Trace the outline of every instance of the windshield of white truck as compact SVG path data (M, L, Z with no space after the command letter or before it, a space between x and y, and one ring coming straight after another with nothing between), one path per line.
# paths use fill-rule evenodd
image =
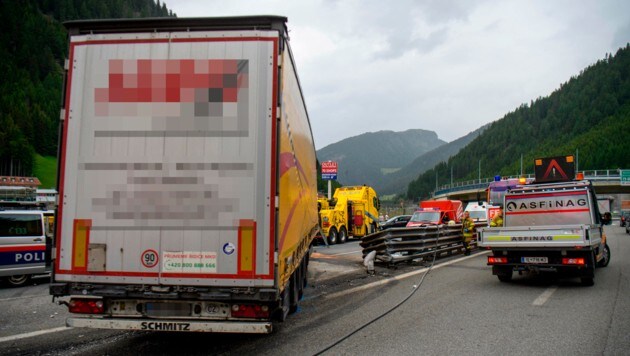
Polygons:
M7 237L37 236L42 236L42 217L38 214L9 214L0 214L0 236Z
M505 226L537 226L560 225L585 224L592 224L591 212L591 208L586 191L564 191L560 192L552 192L506 195L505 200L505 205L504 222Z
M469 216L474 220L482 219L485 220L487 219L486 215L486 211L467 211L469 212Z

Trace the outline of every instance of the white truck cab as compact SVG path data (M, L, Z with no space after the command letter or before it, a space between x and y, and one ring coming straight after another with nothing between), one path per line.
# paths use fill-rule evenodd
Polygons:
M537 177L543 183L535 183L518 186L508 190L504 197L504 226L480 229L480 247L491 249L493 253L488 259L488 265L493 266L493 273L503 282L510 281L514 271L556 272L564 276L580 278L583 285L594 285L594 271L596 267L605 267L610 262L610 250L606 242L602 218L599 212L596 196L591 183L585 180L574 180L566 167L558 163L565 159L572 162L572 156L556 157L547 160L539 159L536 163L550 168L541 170L546 174L558 170L563 178L549 182Z

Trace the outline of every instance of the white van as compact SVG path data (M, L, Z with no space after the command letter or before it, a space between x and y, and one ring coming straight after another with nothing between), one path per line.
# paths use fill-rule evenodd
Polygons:
M52 221L54 221L54 212L39 210L1 210L0 215L0 279L4 280L9 286L22 286L29 282L32 276L50 273L50 254L52 243Z
M470 217L476 222L487 222L487 209L488 205L487 202L471 202L466 205L465 211L469 212Z

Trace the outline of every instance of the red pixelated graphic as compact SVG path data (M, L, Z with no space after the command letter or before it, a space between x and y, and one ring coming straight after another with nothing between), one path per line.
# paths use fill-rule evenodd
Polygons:
M247 61L241 60L150 60L146 59L134 60L109 60L108 88L95 88L95 103L168 102L193 102L201 100L207 102L210 96L220 102L238 102L238 88L244 88L248 87ZM195 94L197 90L206 90L213 91L214 95Z

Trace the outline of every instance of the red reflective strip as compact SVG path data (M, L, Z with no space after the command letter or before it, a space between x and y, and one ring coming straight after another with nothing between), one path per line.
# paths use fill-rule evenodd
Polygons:
M584 208L586 209L577 209L555 210L540 210L534 211L514 212L510 212L508 211L504 214L509 215L516 215L537 214L551 214L568 213L585 212L589 212L589 208Z
M41 244L35 245L26 245L10 246L0 247L0 252L4 252L23 251L44 251L45 249L45 245Z
M582 191L569 192L553 193L541 193L533 194L513 195L509 196L506 200L528 199L532 198L547 197L559 197L566 196L581 195L586 197L587 195L584 190L580 190Z

